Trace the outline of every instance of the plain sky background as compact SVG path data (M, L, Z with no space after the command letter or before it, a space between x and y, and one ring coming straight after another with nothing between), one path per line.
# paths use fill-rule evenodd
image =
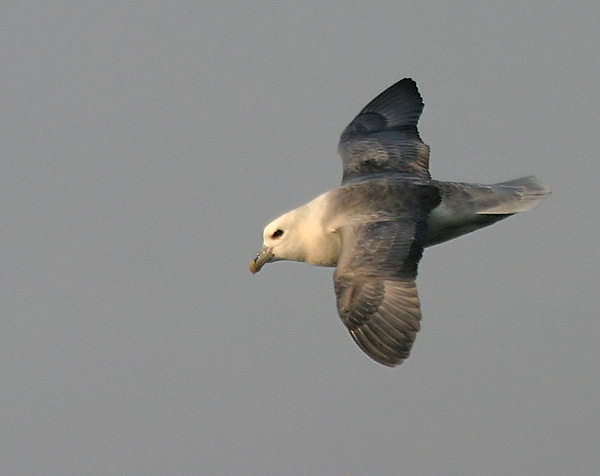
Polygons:
M412 475L501 475L590 476L600 467L600 217L600 4L596 1L503 1L487 7L480 1L216 2L204 1L5 2L1 13L0 312L0 475ZM553 194L532 211L425 252L418 280L423 312L422 328L410 358L395 370L378 365L358 349L337 316L331 270L291 262L270 265L254 278L247 269L262 241L262 228L273 218L340 184L341 168L336 149L340 132L367 102L403 76L415 78L426 104L419 131L431 150L431 172L436 179L488 183L534 174L553 188Z

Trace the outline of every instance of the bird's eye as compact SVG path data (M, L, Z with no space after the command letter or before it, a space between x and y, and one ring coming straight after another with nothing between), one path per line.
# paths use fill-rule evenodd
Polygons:
M271 237L275 239L281 237L284 233L284 231L280 229L279 229L274 232L273 233Z

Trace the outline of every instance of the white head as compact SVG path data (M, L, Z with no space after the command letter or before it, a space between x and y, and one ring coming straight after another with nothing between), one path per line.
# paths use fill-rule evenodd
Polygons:
M306 242L303 231L302 223L307 211L305 207L301 207L285 214L277 218L265 227L263 234L263 245L257 254L256 258L250 263L250 270L253 274L259 271L265 263L281 260L306 261Z

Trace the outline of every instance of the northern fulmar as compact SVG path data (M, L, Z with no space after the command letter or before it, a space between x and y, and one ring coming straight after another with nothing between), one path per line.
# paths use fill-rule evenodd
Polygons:
M417 126L424 104L414 81L405 77L372 100L343 131L337 148L343 164L343 179L340 187L324 193L308 203L284 214L266 226L263 233L263 245L250 265L250 272L257 273L266 263L282 260L299 261L321 266L335 267L334 284L339 315L356 343L370 357L381 364L392 367L401 363L408 357L420 325L421 313L416 284L417 267L425 247L441 243L490 225L516 213L528 211L550 193L550 189L532 176L490 185L433 181L429 172L429 148L420 138Z

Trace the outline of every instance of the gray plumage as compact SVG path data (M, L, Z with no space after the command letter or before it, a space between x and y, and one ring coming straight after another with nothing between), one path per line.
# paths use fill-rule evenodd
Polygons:
M343 165L342 186L326 193L308 203L277 218L265 228L263 246L250 266L252 273L258 272L265 263L284 259L302 261L323 266L335 266L334 283L339 315L355 341L365 353L381 364L394 367L407 358L420 326L421 313L416 284L417 267L425 247L440 243L492 224L515 213L529 210L549 193L549 189L532 176L492 185L432 181L428 170L429 147L420 140L417 123L424 106L414 80L403 79L386 90L367 105L342 133L338 149Z

